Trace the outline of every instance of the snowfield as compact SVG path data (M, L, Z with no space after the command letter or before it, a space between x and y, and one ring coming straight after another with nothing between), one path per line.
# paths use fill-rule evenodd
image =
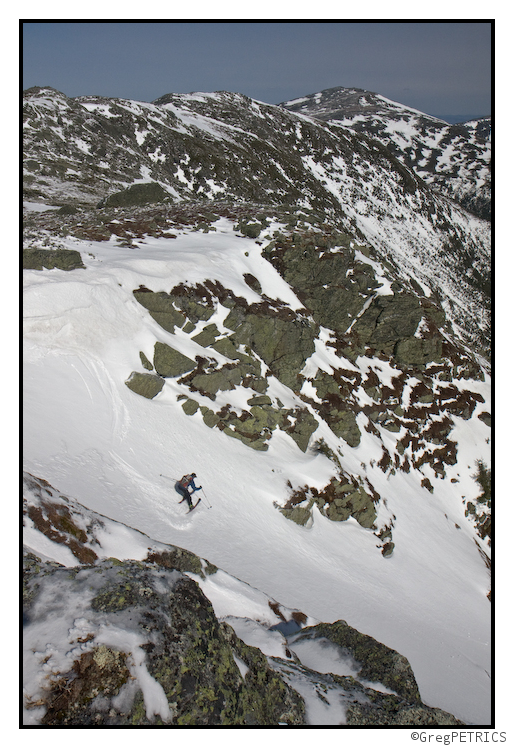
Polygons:
M314 522L304 528L285 518L277 509L288 497L287 483L323 487L335 473L335 465L322 454L303 453L286 433L275 429L267 452L258 452L204 424L200 412L188 417L176 397L189 390L170 378L153 401L137 396L125 384L132 371L141 371L140 350L152 361L154 342L168 343L191 359L205 351L182 330L167 333L136 300L132 291L142 285L153 291L168 291L178 284L217 280L252 304L260 298L244 281L245 272L257 277L266 295L301 310L301 301L263 256L256 240L236 235L229 220L221 219L210 234L181 229L176 239L148 237L135 248L119 247L114 236L107 243L66 239L65 247L80 250L86 270L24 270L24 469L50 482L59 491L95 511L148 535L153 540L186 548L224 570L200 583L219 617L228 620L241 638L270 656L281 655L284 638L259 623L274 624L267 601L271 597L287 608L301 610L310 622L343 620L409 658L425 704L446 710L468 724L490 724L491 652L489 573L478 550L473 524L464 517L462 497L479 493L470 475L476 460L488 454L489 428L474 415L468 422L458 418L450 438L459 442L458 463L448 467L444 481L426 470L434 486L433 495L420 486L420 473L385 474L376 464L383 452L377 438L363 429L360 445L352 449L321 425L312 439L324 438L329 446L344 448L343 467L368 477L387 505L380 504L379 522L395 516L394 554L384 559L374 534L353 520L332 523L315 509ZM327 344L328 332L322 330L307 370L356 367L365 372L372 366L383 381L390 380L392 367L375 359L340 360ZM211 508L204 502L188 516L172 484L188 471L196 472ZM329 671L331 650L299 643L295 653L307 666ZM116 540L110 552L120 558L141 558L142 544L130 530ZM307 709L312 724L336 724L344 710L340 703L322 713L319 700ZM56 557L54 544L38 547L40 535L27 527L26 544L36 552L69 565L71 553ZM273 378L267 394L288 406L305 404L279 381ZM227 403L242 409L253 392L240 388L217 395L216 407ZM221 331L229 310L220 305L209 323L215 322ZM466 386L489 398L489 383L464 382ZM352 663L338 661L335 672L351 673ZM393 448L398 436L382 431ZM385 278L380 293L390 292Z

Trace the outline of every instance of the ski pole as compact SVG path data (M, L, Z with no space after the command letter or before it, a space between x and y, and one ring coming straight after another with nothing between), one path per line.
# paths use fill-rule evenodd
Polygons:
M205 492L203 488L201 489L205 500L207 503L208 508L212 508L212 507L209 502L205 494Z

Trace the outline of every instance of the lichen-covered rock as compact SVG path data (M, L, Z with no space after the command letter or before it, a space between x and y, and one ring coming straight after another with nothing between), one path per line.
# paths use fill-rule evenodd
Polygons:
M151 315L159 325L169 332L174 332L175 327L183 328L186 318L184 314L175 308L174 301L170 295L163 292L153 292L145 288L139 288L133 292L137 301L149 311Z
M139 353L141 362L144 368L150 371L153 369L153 366L143 351L139 351L141 352Z
M356 321L352 331L367 345L391 354L398 342L413 337L423 316L423 311L417 297L404 293L390 296L377 296L367 309Z
M192 389L210 395L214 395L219 391L233 390L235 386L241 384L244 379L255 371L255 366L251 364L242 363L237 365L227 364L220 368L210 372L196 375L191 381Z
M243 323L238 323L238 318L230 315L225 321L225 326L235 330L234 339L236 343L250 346L269 367L273 374L282 382L294 390L298 388L300 381L299 373L308 357L315 351L314 341L318 332L316 325L306 319L293 317L287 318L272 315L268 316L251 313L245 316Z
M421 701L417 684L411 666L405 657L394 650L349 626L345 621L340 620L330 624L324 623L303 629L297 640L324 637L342 649L345 655L349 655L361 666L356 678L368 681L381 683L389 688L410 704L420 704Z
M25 632L31 666L40 673L40 687L35 689L31 681L26 707L37 710L38 722L47 726L126 726L168 724L178 726L305 724L303 700L268 663L262 652L241 642L229 626L218 621L210 603L194 580L183 573L182 569L203 575L206 566L193 554L176 549L170 552L151 554L146 561L99 561L95 567L54 568L32 557L27 560L27 579L29 610ZM37 664L41 658L40 647L46 647L48 668ZM38 640L40 619L46 621L44 642ZM213 566L207 573L216 573Z
M220 333L215 324L211 324L206 326L203 330L192 338L196 342L200 345L204 347L210 346L214 343L216 339L220 334Z
M55 268L68 271L85 268L80 253L75 250L64 249L46 250L30 248L22 250L23 269L28 269L43 270L43 268L51 269Z
M363 302L361 294L365 292L372 293L378 284L370 267L355 262L355 252L350 246L349 237L339 232L328 234L294 232L290 238L278 239L263 250L285 279L297 292L318 323L328 328L344 332L362 308ZM325 251L339 247L339 251Z
M211 347L215 350L228 358L233 359L238 359L239 355L236 344L234 342L231 337L224 337L212 343Z
M464 723L458 720L452 715L438 708L432 708L422 704L418 705L411 705L392 695L385 695L377 692L373 693L369 689L365 689L364 694L369 699L368 703L356 702L350 704L346 714L346 725L351 726L377 726L381 725L412 726L435 726L463 725Z
M101 202L101 206L117 207L122 206L135 206L161 202L169 198L169 193L159 184L155 182L150 182L146 183L138 183L131 185L124 190L109 195L106 199Z
M164 384L164 379L160 376L153 374L148 374L133 372L125 383L132 391L148 399L152 399L161 391Z
M272 667L287 677L289 683L304 693L307 683L310 687L310 708L314 711L314 704L317 700L320 708L336 702L339 706L337 724L350 727L363 726L416 726L420 725L431 726L462 725L454 716L438 708L429 707L420 702L410 702L405 698L395 693L388 692L377 682L377 690L365 680L361 683L356 677L339 675L332 673L319 673L303 665L297 656L294 662L273 656L269 661ZM297 636L290 643L291 649L298 640ZM326 640L322 640L321 645L327 646Z
M200 406L200 410L202 414L203 420L207 427L212 428L217 425L220 421L220 417L214 412L210 409L204 406Z
M303 506L296 506L290 509L285 508L281 509L281 513L286 517L294 522L299 525L306 525L312 515L309 507Z
M300 409L294 411L293 415L295 419L293 426L285 429L303 452L307 451L311 435L315 432L319 425L317 420L306 408Z
M116 696L132 676L126 663L127 653L102 645L82 654L74 661L71 672L54 681L47 699L48 708L41 720L42 724L49 726L64 725L87 726L91 724L110 724L101 719L105 706Z
M188 397L182 405L182 407L186 415L193 415L197 412L199 405L197 402L189 398Z
M350 447L356 447L360 444L361 434L357 423L355 414L351 411L347 410L338 410L336 407L328 416L327 421L332 431L339 437L344 439Z
M177 377L188 372L193 370L197 366L196 362L184 355L167 344L156 341L154 349L154 367L157 373L163 377Z
M426 339L411 337L404 340L400 340L394 348L394 355L395 359L399 364L410 365L425 365L429 362L434 361L436 362L441 360L442 350L442 338L432 338Z

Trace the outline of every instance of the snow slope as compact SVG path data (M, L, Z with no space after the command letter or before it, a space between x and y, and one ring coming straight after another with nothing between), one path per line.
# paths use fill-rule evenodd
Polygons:
M419 474L386 474L374 464L382 455L376 439L363 429L360 446L345 449L343 467L367 475L382 497L387 497L387 511L395 517L395 552L389 559L381 556L375 536L352 519L333 523L316 511L311 527L302 527L286 519L273 504L287 499L287 483L323 487L335 472L334 464L321 454L300 451L290 436L276 429L267 452L257 452L203 423L200 413L187 417L176 397L185 391L171 378L153 401L136 395L124 385L131 372L140 368L140 350L151 359L155 340L166 342L192 358L203 350L182 329L168 334L135 299L132 292L141 284L154 291L168 291L179 282L195 283L212 278L252 302L256 296L243 281L244 272L254 275L270 298L278 298L297 308L301 305L293 292L261 255L255 240L235 235L229 222L221 219L210 234L182 230L176 239L145 239L135 248L120 247L114 242L89 242L67 239L63 244L81 252L86 270L24 271L24 467L84 505L143 532L155 540L185 547L289 608L300 610L312 619L326 621L343 620L407 656L413 668L424 703L444 709L469 724L490 723L490 630L489 575L477 548L473 527L463 516L461 494L474 493L465 469L482 456L490 430L478 419L458 420L459 462L447 469L447 480L435 480L433 495L419 486ZM213 509L203 504L188 517L173 489L173 480L194 469ZM336 354L320 340L309 366L331 366ZM303 402L276 379L268 392L288 406ZM225 393L226 401L243 408L245 392ZM241 615L221 600L217 615ZM228 311L220 305L213 320L220 327ZM328 429L314 437L334 438ZM487 384L481 384L482 394L487 399ZM357 360L364 371L371 364ZM462 480L457 489L450 479ZM215 403L223 406L223 392Z

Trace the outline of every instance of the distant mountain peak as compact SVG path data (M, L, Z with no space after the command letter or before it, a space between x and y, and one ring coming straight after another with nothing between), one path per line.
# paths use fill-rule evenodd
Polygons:
M377 93L358 88L348 88L340 86L327 89L302 97L281 103L280 106L296 112L306 114L313 113L318 119L341 119L363 113L367 115L374 114L394 114L399 115L412 113L437 122L445 123L437 118L410 107L387 98Z
M400 161L411 169L427 183L460 204L467 210L482 218L490 219L491 186L490 182L491 136L489 118L451 125L443 120L387 98L379 94L356 88L333 87L326 90L282 103L280 106L290 111L332 124L343 126L382 143Z

